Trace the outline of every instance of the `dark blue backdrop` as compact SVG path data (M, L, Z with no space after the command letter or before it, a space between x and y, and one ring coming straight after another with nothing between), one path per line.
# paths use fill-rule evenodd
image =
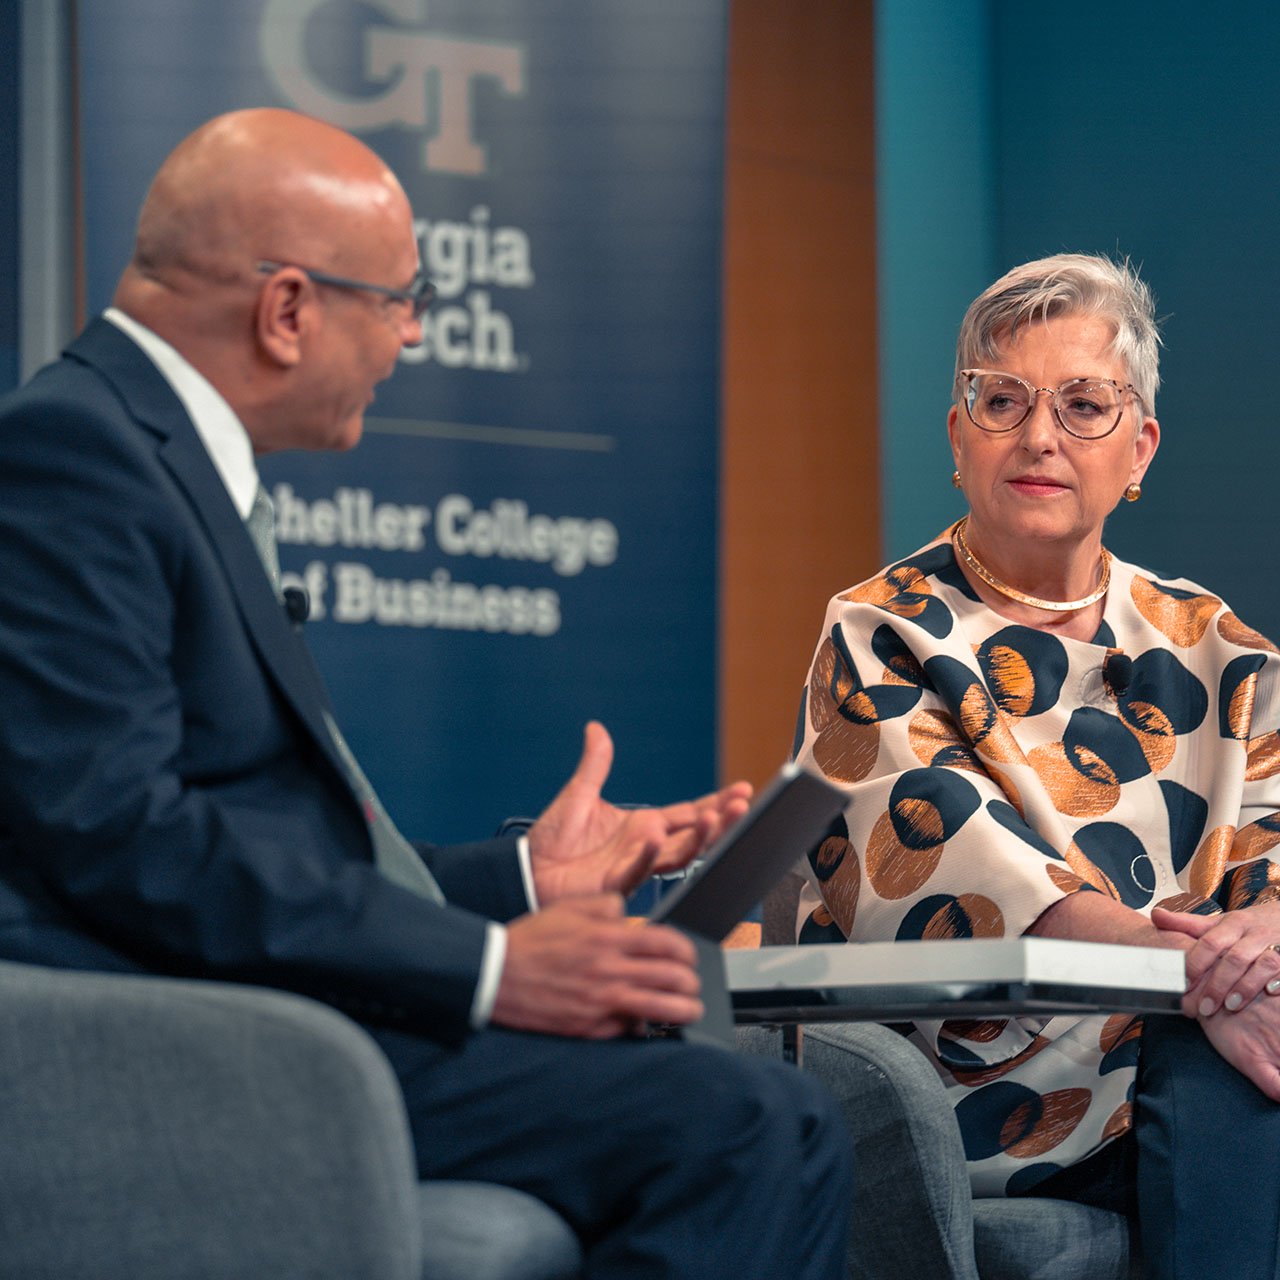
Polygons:
M283 568L309 577L319 608L307 629L354 747L407 832L444 840L482 834L508 812L539 810L574 763L584 721L601 717L620 743L612 795L667 800L713 785L720 259L725 14L723 0L604 0L535 4L506 0L373 4L238 0L187 8L178 24L167 0L118 0L82 9L81 96L90 308L103 307L129 251L135 214L148 178L175 141L212 114L243 105L296 105L353 128L398 171L420 218L425 262L443 285L424 359L403 364L374 405L365 442L350 456L272 458L263 473L280 500Z

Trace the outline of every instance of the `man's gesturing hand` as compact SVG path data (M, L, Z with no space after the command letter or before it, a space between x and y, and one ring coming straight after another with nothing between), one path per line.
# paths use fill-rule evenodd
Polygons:
M622 810L603 800L601 793L613 760L613 743L603 726L593 721L586 726L583 753L572 777L528 833L531 866L539 904L545 906L562 898L606 892L628 895L651 873L678 869L693 859L746 811L752 788L742 782L695 800L659 808Z
M507 952L491 1021L511 1028L585 1038L606 1038L628 1033L646 1022L689 1023L703 1016L693 945L684 936L669 927L629 924L623 917L623 901L614 894L571 899L519 918L507 926Z

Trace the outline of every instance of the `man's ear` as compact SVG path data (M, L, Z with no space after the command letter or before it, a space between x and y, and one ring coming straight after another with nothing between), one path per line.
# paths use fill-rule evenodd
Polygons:
M295 367L302 359L302 343L313 318L313 292L310 282L301 270L286 267L275 272L264 284L259 293L253 315L257 343L267 358L284 367Z

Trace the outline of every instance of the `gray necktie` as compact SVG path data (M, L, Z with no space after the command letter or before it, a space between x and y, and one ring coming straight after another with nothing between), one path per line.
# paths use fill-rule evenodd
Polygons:
M246 519L246 526L265 570L278 595L280 587L280 573L275 531L274 510L272 502L264 487L259 483L250 511Z
M399 885L441 904L446 900L435 879L417 854L394 825L330 714L324 710L324 720L349 782L359 801L371 833L376 865L382 874ZM264 488L259 485L245 525L277 595L280 590L280 574L275 535L273 504Z

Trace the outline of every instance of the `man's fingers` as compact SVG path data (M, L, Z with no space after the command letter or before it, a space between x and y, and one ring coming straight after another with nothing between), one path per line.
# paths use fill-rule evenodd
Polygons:
M701 998L647 989L637 989L634 1000L627 1001L633 1020L640 1023L659 1023L683 1026L701 1019L705 1011Z
M689 999L699 997L700 983L697 973L687 965L668 960L647 958L635 960L619 965L615 977L601 985L602 1003L619 1012L630 1011L642 1016L650 1016L636 1009L633 1002L648 995L672 996Z
M704 824L723 827L736 820L744 814L749 806L752 789L749 783L738 782L713 793L709 793L694 800L678 802L663 807L660 811L669 830L673 830Z
M738 820L746 810L746 802L742 800L739 805L722 813L709 811L699 814L691 826L671 831L662 842L660 853L654 868L658 873L680 869L702 853Z
M584 728L583 749L571 782L588 788L596 794L602 791L612 766L614 750L611 738L604 726L596 721L591 721Z
M746 800L738 800L726 810L704 810L693 815L689 824L668 823L661 844L655 868L659 872L676 870L685 866L705 850L742 816L746 809Z
M612 981L606 982L601 991L601 1000L612 1012L644 1022L683 1024L696 1020L703 1014L698 975L689 962L634 953L622 960ZM642 941L646 935L659 933L659 927L643 927L632 931L636 941Z
M697 953L691 940L678 930L665 925L651 924L634 929L626 947L629 954L656 957L664 957L691 968L696 963Z
M655 847L655 856L653 870L658 873L675 871L684 867L704 850L706 842L696 830L688 830L670 836Z
M582 896L564 900L556 905L556 909L595 919L621 919L626 911L622 894L609 892Z
M631 1003L634 1013L602 1012L582 1019L575 1027L561 1029L559 1033L593 1039L613 1038L636 1033L651 1024L687 1025L700 1019L705 1012L701 999L670 996L650 993Z
M614 885L618 892L629 896L633 892L651 875L659 871L667 869L661 862L662 847L656 842L650 841L629 861L616 866L613 873Z
M744 799L726 802L722 807L704 809L698 815L695 826L704 844L709 843L728 830L744 816L748 808L748 802Z
M633 927L621 918L622 902L614 895L599 895L560 902L542 912L521 917L508 926L507 954L492 1017L497 1024L564 1035L597 1037L621 1034L642 1022L689 1023L702 1015L695 949L678 931L660 926Z

